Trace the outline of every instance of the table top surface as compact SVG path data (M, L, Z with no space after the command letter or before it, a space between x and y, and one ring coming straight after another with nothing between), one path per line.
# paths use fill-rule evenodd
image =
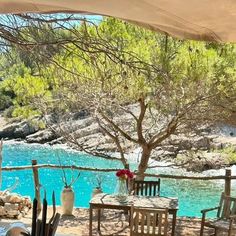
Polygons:
M127 202L123 203L120 203L117 199L115 195L114 195L103 193L95 195L91 200L90 203L92 205L102 205L106 206L107 205L119 207L120 206L121 208L125 206L130 208L132 204L134 207L149 208L158 208L163 209L167 208L169 209L178 210L178 199L176 198L154 196L148 197L150 196L143 196L129 195L127 199Z

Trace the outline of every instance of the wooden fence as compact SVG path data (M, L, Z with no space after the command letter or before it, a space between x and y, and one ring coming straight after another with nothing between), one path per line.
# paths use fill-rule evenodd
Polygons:
M8 167L2 167L1 170L4 171L13 171L32 170L33 172L34 182L35 194L38 201L39 207L39 211L41 207L40 200L40 185L39 174L38 176L39 169L47 168L48 169L71 169L84 171L105 172L114 172L120 170L118 169L104 169L85 167L78 166L72 165L73 166L62 165L44 164L40 164L38 165L36 160L32 160L32 165L30 166ZM148 177L162 178L173 179L197 180L224 180L225 182L224 187L224 191L226 195L230 195L231 193L231 180L232 180L236 179L236 176L232 176L231 173L231 169L226 169L225 174L226 175L210 176L184 176L176 175L156 174L152 174L146 173L145 176Z

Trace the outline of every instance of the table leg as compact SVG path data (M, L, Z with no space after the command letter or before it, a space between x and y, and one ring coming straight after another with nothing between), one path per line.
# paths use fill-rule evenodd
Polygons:
M176 220L177 211L174 211L173 213L172 226L172 231L171 236L174 236L175 234Z
M89 236L92 236L92 225L93 211L92 207L90 204L89 217Z
M97 210L98 218L98 227L97 228L100 233L100 229L101 215L101 209L99 209Z

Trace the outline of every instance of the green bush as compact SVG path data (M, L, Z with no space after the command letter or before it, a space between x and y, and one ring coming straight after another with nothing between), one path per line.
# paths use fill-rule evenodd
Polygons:
M222 153L227 155L227 158L230 164L232 163L236 163L236 147L232 145L227 147L226 147L221 150L221 154Z
M14 110L14 106L10 106L10 107L4 110L3 115L5 118L12 118L12 114Z
M12 105L12 101L10 97L6 95L0 93L0 110L4 110L8 108Z

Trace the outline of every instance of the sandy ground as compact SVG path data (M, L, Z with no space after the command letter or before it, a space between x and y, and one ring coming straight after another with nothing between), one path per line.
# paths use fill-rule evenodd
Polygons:
M101 233L96 232L96 214L94 217L93 232L93 236L101 235L103 236L114 235L125 236L129 235L129 227L125 215L118 211L104 210L104 212L101 221ZM77 208L79 209L74 209L74 216L62 216L60 222L57 232L58 235L64 234L67 235L88 236L89 214L88 209L81 209ZM198 236L200 231L200 219L186 218L177 218L176 236ZM0 224L1 230L7 230L13 222L22 222L27 226L25 227L30 227L31 223L31 211L30 213L20 220L4 219L0 219ZM205 230L205 235L211 235L212 231ZM52 210L53 209L49 208L48 217L50 218ZM60 213L60 207L56 210ZM170 236L171 229L169 229L169 234Z

